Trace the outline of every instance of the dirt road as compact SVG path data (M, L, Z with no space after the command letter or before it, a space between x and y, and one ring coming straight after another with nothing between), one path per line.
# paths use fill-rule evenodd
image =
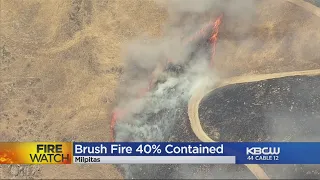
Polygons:
M194 93L189 102L188 109L189 120L190 120L192 130L201 141L206 142L216 142L208 136L204 131L201 125L201 120L199 119L199 115L198 108L199 110L199 105L204 96L218 88L229 85L234 84L238 84L242 83L262 81L262 80L278 78L298 75L313 76L320 75L320 69L316 69L318 70L300 71L282 73L266 74L246 76L241 76L228 79L222 80L218 82L212 87L208 87L209 82L204 81L203 85L199 85L199 87ZM259 179L269 179L268 176L264 171L259 165L251 164L246 164L247 168ZM207 81L210 81L209 77Z
M97 0L93 1L75 0L36 0L30 1L8 0L1 0L0 29L0 135L0 141L108 141L110 137L109 129L111 112L116 100L116 89L119 83L120 76L123 72L122 47L133 38L146 34L152 37L160 37L168 15L167 8L150 0ZM216 55L216 69L224 78L243 74L254 74L315 69L319 67L320 56L319 52L320 36L319 30L320 20L313 14L305 11L293 4L279 2L280 1L261 1L257 6L257 20L251 24L255 27L253 33L236 36L231 32L222 31ZM12 165L10 166L0 166L0 178L7 178L108 178L112 179L121 178L121 174L111 165L86 165L36 166ZM251 37L259 41L249 41L239 44L242 36ZM236 27L242 27L240 21ZM229 23L231 19L226 18Z
M233 84L250 82L254 82L263 80L277 78L290 76L301 75L311 76L320 75L320 69L315 69L317 70L297 71L279 73L267 74L252 75L235 77L227 79L223 79L217 82L212 85L211 81L213 81L209 76L207 80L203 81L195 91L189 102L188 108L188 112L189 118L191 125L193 131L200 140L204 142L215 142L206 134L202 128L198 113L199 105L204 96L208 93L213 91L218 88L229 85ZM287 2L291 3L298 6L308 12L320 17L320 9L317 7L308 3L302 1L288 0ZM259 179L269 179L268 176L260 166L252 164L246 164L247 168Z

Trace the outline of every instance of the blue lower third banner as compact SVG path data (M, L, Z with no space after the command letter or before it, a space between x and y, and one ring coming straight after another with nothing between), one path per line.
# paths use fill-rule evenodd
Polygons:
M208 143L190 143L138 142L104 143L100 142L73 142L73 163L93 163L116 164L320 164L320 142L230 142Z

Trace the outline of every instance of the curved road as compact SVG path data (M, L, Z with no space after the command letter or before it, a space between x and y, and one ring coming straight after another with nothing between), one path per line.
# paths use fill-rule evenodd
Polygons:
M191 126L192 130L199 139L204 142L215 142L206 134L202 128L198 112L199 105L203 97L208 93L218 88L228 85L240 83L253 82L269 79L279 78L284 77L300 75L311 76L320 75L320 69L316 69L318 70L299 71L279 73L244 76L235 77L223 80L218 82L212 87L209 86L209 84L212 84L209 77L201 84L199 86L195 91L189 101L188 106L188 113ZM304 1L298 0L285 0L296 5L310 12L319 17L320 17L320 8L313 5ZM258 164L246 164L245 166L255 175L257 179L269 179L268 175L265 172Z
M320 75L320 69L316 69L318 70L299 71L280 73L268 74L264 74L252 76L241 76L223 80L217 83L212 87L208 87L207 85L210 80L209 76L207 81L202 83L195 91L193 95L190 99L188 105L188 114L192 129L195 134L201 141L206 142L215 142L206 134L202 128L201 123L198 112L199 105L203 97L208 93L218 88L228 85L241 83L261 81L262 80L278 78L292 76L300 75L307 76L311 76ZM246 164L246 167L259 179L269 179L269 178L262 168L256 164Z

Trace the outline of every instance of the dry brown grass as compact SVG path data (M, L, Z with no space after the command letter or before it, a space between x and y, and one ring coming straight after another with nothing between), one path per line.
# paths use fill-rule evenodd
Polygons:
M154 36L159 36L161 32L161 27L166 16L164 9L159 8L154 2L141 0L135 1L128 0L118 1L67 1L63 0L41 1L21 1L1 0L1 41L0 100L0 141L108 141L110 137L109 127L110 115L115 97L115 92L122 67L120 56L122 46L129 40L144 33ZM20 172L16 172L17 166L1 169L3 177L12 178L37 177L48 178L122 178L112 165L79 166L75 165L61 166L41 166L38 172L32 173L27 166L21 166ZM33 170L39 168L34 166Z
M115 92L123 65L121 59L121 47L133 38L145 34L152 36L162 36L162 27L167 17L165 7L148 0L97 0L93 1L59 0L32 0L27 1L13 0L1 0L1 13L0 48L1 52L0 75L0 141L108 141L110 137L109 127L110 115L115 98ZM238 44L228 32L222 32L218 49L216 67L222 74L229 76L247 73L264 73L313 69L319 67L320 55L318 50L320 45L319 18L291 4L284 4L277 1L262 1L257 9L258 21L253 24L256 30L254 39L262 43L257 45L253 42ZM0 174L3 178L101 178L122 178L112 165L88 165L84 166L72 165L61 166L19 166L1 167ZM290 30L295 30L293 39L282 38L284 33L290 33Z

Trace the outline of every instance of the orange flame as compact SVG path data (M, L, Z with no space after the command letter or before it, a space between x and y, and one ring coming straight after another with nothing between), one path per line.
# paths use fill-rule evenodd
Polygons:
M214 58L216 51L216 46L218 38L219 29L220 23L221 25L223 15L222 16L221 14L215 22L213 27L213 31L212 35L210 39L210 41L212 45L211 56L210 67L212 68L213 66Z
M210 67L214 66L213 65L214 56L216 51L216 46L218 38L219 29L220 23L221 25L223 15L220 15L215 21L211 21L202 28L197 32L196 31L195 35L189 38L185 41L183 41L183 45L186 45L191 42L197 39L201 36L205 37L205 35L208 29L213 26L213 30L212 35L210 39L210 41L212 45ZM148 84L148 87L141 89L140 94L139 92L138 98L142 98L149 91L153 88L154 84L158 77L157 69L155 69ZM114 129L116 122L119 117L119 115L124 116L125 116L126 112L125 110L121 111L117 111L113 112L112 116L111 125L110 124L111 130L111 142L114 142ZM174 61L171 59L167 59L166 64L167 65L164 65L160 63L158 66L159 70L160 68L160 72L163 71L168 64Z
M13 156L14 158L14 153L9 151L5 151L7 152L0 152L0 164L12 164L14 163L12 159Z
M117 119L117 112L113 112L111 122L110 128L111 130L111 142L115 142L114 137L114 129Z

